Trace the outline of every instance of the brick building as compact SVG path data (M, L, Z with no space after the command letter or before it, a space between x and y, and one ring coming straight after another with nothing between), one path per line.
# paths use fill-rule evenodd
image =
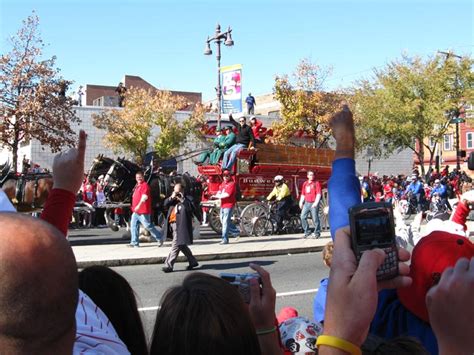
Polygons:
M117 86L98 85L88 84L85 87L85 106L118 106L118 93L115 91ZM129 89L133 87L145 89L158 90L158 89L140 77L139 76L125 75L122 82L127 89ZM190 110L197 104L202 102L202 94L197 92L174 91L170 91L172 94L182 96L188 100L189 104L184 110Z
M467 172L470 176L474 176L474 171L468 171L467 161L471 153L474 153L474 125L472 121L474 117L474 105L469 104L464 107L465 110L463 115L460 116L466 121L459 124L459 149L460 155L465 151L465 156L460 156L460 164L461 169ZM456 149L456 124L453 123L449 125L447 132L443 135L443 139L437 144L433 164L433 168L435 168L436 160L437 155L439 158L439 163L441 170L444 166L449 165L451 170L457 166ZM423 163L427 170L429 167L429 151L425 147L425 159ZM431 139L429 143L432 148L436 142ZM420 162L414 157L416 164L420 165Z

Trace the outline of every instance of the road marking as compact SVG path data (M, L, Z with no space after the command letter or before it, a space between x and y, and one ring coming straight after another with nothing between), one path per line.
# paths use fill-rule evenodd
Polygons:
M294 291L278 293L277 292L276 297L286 297L291 296L308 294L312 294L318 291L318 288L314 289L310 289L306 290ZM146 307L138 308L139 312L156 311L161 307L159 306L155 306L153 307Z
M307 289L309 290L294 291L278 293L277 292L276 297L284 297L288 296L301 295L314 293L318 291L318 289Z

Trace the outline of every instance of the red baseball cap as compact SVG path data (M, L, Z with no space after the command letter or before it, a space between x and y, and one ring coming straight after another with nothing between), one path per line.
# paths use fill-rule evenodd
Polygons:
M291 307L283 307L277 317L278 324L280 324L287 320L298 316L298 312L295 308Z
M425 299L427 293L431 287L437 284L444 270L449 267L453 267L460 258L464 257L469 259L474 257L474 245L469 239L443 231L434 231L420 240L413 250L412 255L410 269L410 275L413 281L409 287L401 288L397 290L399 301L411 312L424 321L429 323L429 317Z

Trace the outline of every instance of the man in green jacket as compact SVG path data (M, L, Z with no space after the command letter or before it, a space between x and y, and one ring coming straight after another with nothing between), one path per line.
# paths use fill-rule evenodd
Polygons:
M229 126L225 128L226 135L223 135L224 141L219 144L218 148L214 149L210 156L210 164L214 165L218 163L223 153L230 147L235 144L236 139L236 135L233 131L231 126Z
M224 149L224 144L226 137L219 128L218 129L217 127L216 132L217 137L214 139L213 144L213 150L210 149L206 150L200 154L198 158L194 161L197 164L204 164L207 160L209 157L209 163L211 164L215 164L217 163L212 161L214 161L213 156L214 155L216 150L219 151L220 149ZM217 161L219 159L220 155L217 157Z

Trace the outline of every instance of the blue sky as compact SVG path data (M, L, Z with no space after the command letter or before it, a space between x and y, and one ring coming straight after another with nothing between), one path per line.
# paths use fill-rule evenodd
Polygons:
M372 67L380 67L404 53L424 56L433 55L438 50L450 49L461 55L473 53L473 2L469 0L330 1L306 0L242 1L82 0L0 0L0 50L2 54L10 49L7 38L20 28L22 22L34 9L39 16L42 39L49 45L44 52L45 56L57 55L57 65L66 79L75 81L74 87L85 83L93 84L116 85L125 74L138 75L159 88L202 92L205 100L215 97L216 67L216 56L203 56L206 36L213 34L218 21L223 28L232 27L235 44L232 48L222 47L222 65L243 64L242 82L244 93L251 91L254 95L271 92L275 74L291 73L300 59L308 57L315 63L333 68L333 73L327 83L329 89L350 85L356 79L370 76Z

